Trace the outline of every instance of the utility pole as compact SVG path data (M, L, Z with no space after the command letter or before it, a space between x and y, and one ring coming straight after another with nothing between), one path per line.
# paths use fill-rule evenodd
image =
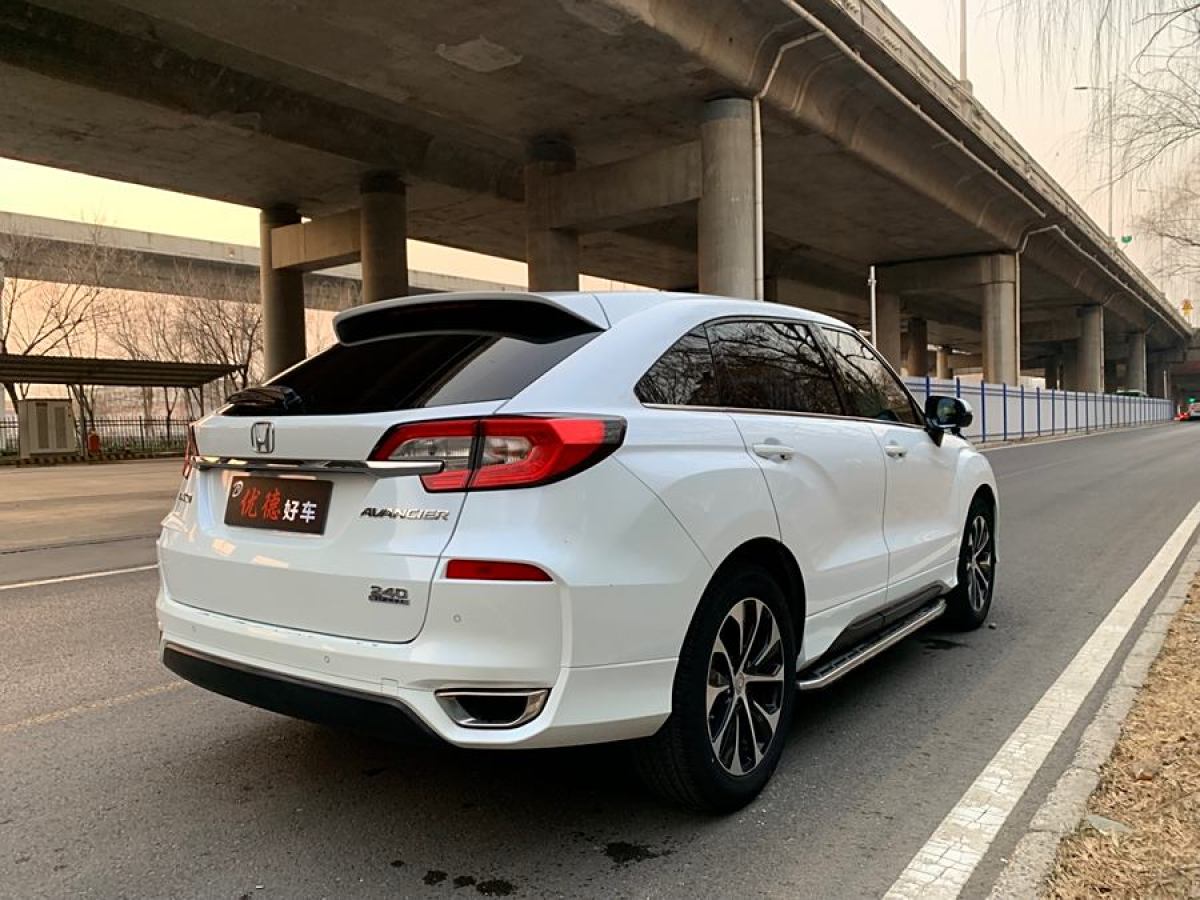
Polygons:
M966 22L967 10L967 0L960 0L960 14L959 18L960 32L960 50L959 79L964 85L968 83L967 52L967 26Z

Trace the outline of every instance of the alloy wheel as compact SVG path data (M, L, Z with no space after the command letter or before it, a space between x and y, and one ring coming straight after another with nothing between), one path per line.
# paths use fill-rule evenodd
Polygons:
M711 653L708 673L706 705L709 737L717 762L729 773L738 777L753 772L765 757L778 731L784 696L785 663L779 626L770 608L758 598L750 597L737 602L726 616L718 630Z
M967 582L967 594L970 607L977 612L982 609L990 597L994 570L994 556L990 526L985 514L976 514L969 527L965 549Z

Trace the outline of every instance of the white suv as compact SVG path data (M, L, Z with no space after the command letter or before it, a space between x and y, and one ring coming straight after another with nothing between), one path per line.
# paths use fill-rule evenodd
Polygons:
M411 726L459 746L529 748L633 739L638 768L654 788L694 809L731 810L748 802L768 780L780 757L796 692L823 686L936 617L960 629L980 626L988 613L995 576L996 487L988 462L957 434L971 411L954 397L933 398L923 412L890 369L852 328L831 318L784 306L692 295L654 293L432 295L382 302L343 312L334 321L339 342L195 424L184 482L160 537L161 589L157 603L163 661L173 672L208 689L286 714L396 734Z

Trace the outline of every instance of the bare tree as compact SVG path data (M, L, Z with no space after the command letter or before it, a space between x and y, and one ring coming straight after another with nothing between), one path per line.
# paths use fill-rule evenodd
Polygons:
M1160 241L1160 277L1200 272L1200 180L1194 172L1200 160L1200 0L1003 0L992 0L993 8L1017 21L1020 40L1040 40L1044 74L1062 62L1064 46L1087 46L1093 103L1090 127L1091 145L1109 144L1114 157L1110 178L1117 183L1132 175L1154 175L1161 184L1158 207L1138 220L1143 233Z
M182 362L190 361L191 348L183 317L174 298L126 294L116 299L110 338L129 358ZM163 386L159 389L168 429L180 395L179 388ZM143 415L151 417L154 388L143 388Z
M54 261L55 281L30 278L25 273L37 270L44 252L39 239L25 235L6 235L0 243L0 268L7 276L0 281L0 353L31 355L69 354L96 331L105 289L97 286L97 273L109 251L95 240L58 253ZM28 384L4 383L3 388L14 402L27 396Z
M1160 265L1162 275L1193 277L1200 275L1200 172L1193 169L1172 182L1169 189L1162 191L1159 206L1139 219L1139 225L1143 231L1158 238L1162 247Z
M210 296L200 298L193 296L184 301L184 333L194 361L223 364L234 367L231 374L221 379L216 387L220 394L217 400L258 380L261 372L263 346L262 315L257 293L244 283L231 278L209 292ZM180 293L199 293L193 290ZM181 277L191 277L181 273Z
M1027 56L1026 40L1039 41L1044 72L1063 63L1063 47L1079 45L1089 48L1090 75L1097 89L1091 124L1093 138L1113 139L1120 155L1117 179L1160 163L1189 161L1200 145L1200 2L1193 0L992 0L993 9L1016 22L1023 57Z

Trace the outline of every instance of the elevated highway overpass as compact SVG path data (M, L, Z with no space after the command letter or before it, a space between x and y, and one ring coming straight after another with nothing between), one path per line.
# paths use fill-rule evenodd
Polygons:
M0 276L54 282L66 282L83 278L100 287L190 297L201 297L236 301L257 300L259 292L259 252L258 247L152 233L144 231L0 212ZM361 302L361 280L356 266L350 265L325 272L306 273L303 277L304 303L309 308L336 312ZM518 286L428 271L408 270L408 282L410 293L520 290Z
M686 288L807 305L871 326L866 279L871 265L877 272L876 343L913 375L975 368L989 381L1016 383L1023 370L1045 374L1050 384L1094 392L1119 386L1160 391L1164 366L1181 359L1192 333L1187 323L1074 202L878 0L516 0L500 4L404 3L298 0L287 7L237 0L0 0L0 155L256 206L262 211L262 277L269 369L277 369L303 354L304 273L360 260L365 300L405 293L410 287L403 240L411 237L528 262L534 289L573 289L581 272L666 288Z

